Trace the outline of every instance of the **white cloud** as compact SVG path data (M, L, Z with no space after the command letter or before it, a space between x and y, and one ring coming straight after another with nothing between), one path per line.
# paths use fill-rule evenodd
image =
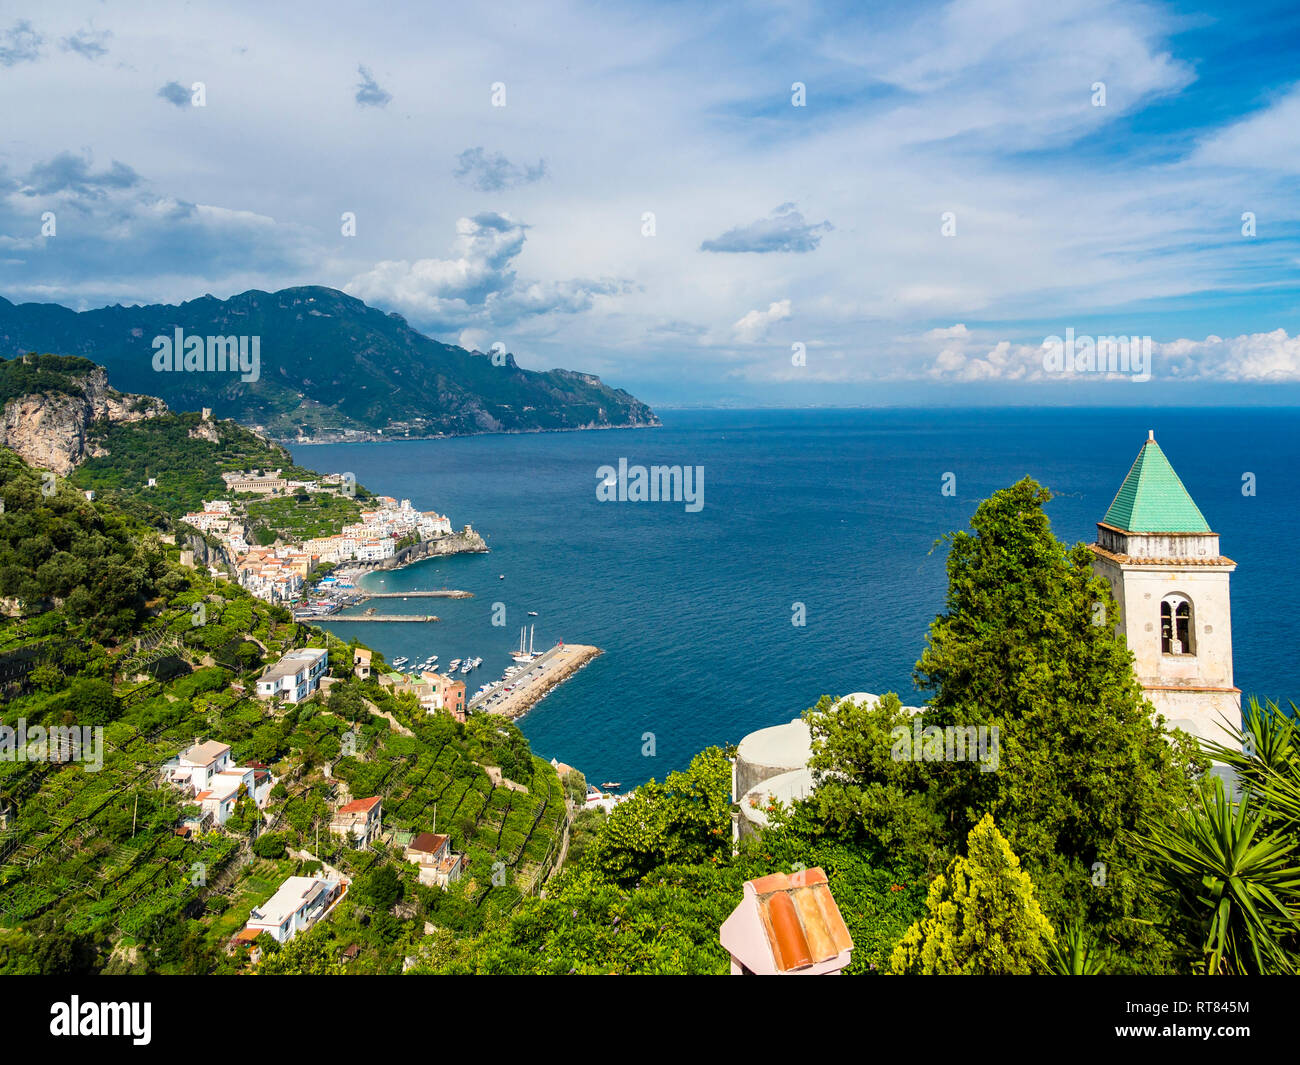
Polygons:
M1293 86L1289 91L1267 107L1206 138L1192 158L1200 165L1276 170L1288 173L1300 173L1300 86Z
M772 323L791 317L791 300L785 299L771 303L766 311L751 310L733 324L734 337L742 342L751 343L763 337Z
M458 330L488 322L504 328L523 318L554 313L574 314L590 309L598 296L614 295L627 290L627 282L607 278L602 280L520 281L512 265L525 246L527 226L505 214L485 212L470 218L459 218L451 259L388 260L353 278L344 289L364 301L399 310L421 326L439 331Z
M1240 383L1300 383L1300 335L1291 337L1282 328L1266 333L1246 334L1228 338L1211 335L1202 340L1178 339L1163 342L1151 340L1150 374L1153 380ZM1007 340L981 339L960 324L943 330L931 330L923 340L938 347L925 374L931 379L952 382L997 381L1077 381L1078 375L1045 370L1043 343L1013 343ZM1089 376L1103 376L1093 370Z

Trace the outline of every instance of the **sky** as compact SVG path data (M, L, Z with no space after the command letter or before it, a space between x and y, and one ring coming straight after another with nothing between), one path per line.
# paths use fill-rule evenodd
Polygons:
M158 303L312 283L340 288L442 340L484 351L502 343L523 367L583 369L658 406L1300 403L1300 8L1279 4L960 0L951 3L493 4L157 3L0 3L0 296L77 308ZM1137 337L1115 374L1092 368L1093 337Z

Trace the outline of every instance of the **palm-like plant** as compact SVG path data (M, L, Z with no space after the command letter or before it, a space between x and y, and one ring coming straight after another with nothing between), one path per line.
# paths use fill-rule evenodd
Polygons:
M1103 972L1103 962L1096 950L1095 944L1081 925L1071 923L1065 926L1049 947L1047 960L1049 971L1055 975L1097 975Z
M1290 715L1281 711L1276 702L1269 700L1263 708L1253 696L1243 714L1243 729L1225 728L1229 743L1207 743L1208 754L1234 771L1242 790L1252 795L1261 806L1271 827L1280 827L1294 833L1300 825L1300 724L1300 711L1292 701Z
M1293 946L1300 928L1300 869L1294 830L1266 832L1264 809L1248 790L1236 802L1227 796L1221 779L1202 785L1192 802L1166 829L1145 835L1140 841L1152 859L1151 875L1168 894L1181 923L1193 938L1184 948L1191 957L1193 969L1207 974L1294 973L1298 968Z

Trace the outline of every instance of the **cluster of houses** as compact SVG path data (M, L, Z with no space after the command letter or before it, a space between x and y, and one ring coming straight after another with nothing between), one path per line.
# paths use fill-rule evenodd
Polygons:
M271 547L255 547L250 545L250 530L230 500L204 500L202 510L184 514L182 521L223 543L233 563L238 582L253 594L269 602L289 602L299 596L313 567L321 563L334 564L353 560L371 564L395 557L397 541L411 536L424 541L452 533L450 519L435 512L417 510L408 499L379 496L375 507L361 512L359 521L345 526L339 533ZM228 492L277 495L300 491L339 494L344 490L342 474L325 475L320 481L300 481L281 478L279 469L266 474L256 470L222 473Z
M229 745L213 741L197 741L162 767L162 782L184 791L200 807L201 813L188 828L195 829L209 824L224 825L233 811L241 793L253 799L259 809L266 807L270 792L276 781L266 766L259 763L251 763L247 766L234 766Z
M288 877L266 902L252 908L246 926L231 940L231 946L252 945L263 933L283 944L329 914L347 893L349 879L331 871L329 875ZM405 860L418 866L418 881L426 886L446 888L461 877L466 865L465 855L451 852L449 836L424 831L414 836L404 849ZM381 837L383 812L381 796L374 796L346 802L335 811L329 827L331 833L345 837L353 846L366 847Z
M423 670L416 674L405 674L393 672L380 674L378 678L380 685L387 688L395 695L412 694L427 713L446 709L457 721L464 722L466 718L466 686L463 682L431 670ZM369 654L367 651L364 664L366 675L369 675Z

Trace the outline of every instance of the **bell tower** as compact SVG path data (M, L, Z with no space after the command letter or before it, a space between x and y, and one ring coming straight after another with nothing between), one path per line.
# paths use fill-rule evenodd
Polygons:
M1091 546L1094 570L1109 582L1118 607L1116 627L1134 656L1134 671L1147 696L1169 725L1201 738L1227 743L1223 725L1240 726L1240 690L1233 685L1229 580L1237 564L1220 554L1218 534L1213 532L1150 432L1098 529L1098 541Z

